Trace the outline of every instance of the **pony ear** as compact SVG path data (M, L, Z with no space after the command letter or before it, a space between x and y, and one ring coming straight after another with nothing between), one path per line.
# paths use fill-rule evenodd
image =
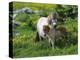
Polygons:
M51 24L51 19L53 18L53 14L51 13L49 13L48 18L48 23Z
M57 12L53 12L53 19L57 19L58 15L58 13Z
M58 17L58 13L56 12L50 12L48 16L48 20L50 21L53 17L53 19L57 19Z

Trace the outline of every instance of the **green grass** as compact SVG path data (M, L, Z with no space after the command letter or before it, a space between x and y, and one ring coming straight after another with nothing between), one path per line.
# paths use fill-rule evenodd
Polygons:
M13 10L20 9L24 7L28 7L34 10L40 10L41 9L46 10L50 10L48 11L52 10L53 6L55 9L57 5L55 4L47 4L39 3L35 3L27 2L29 3L21 2L13 2ZM50 8L51 9L49 9L49 8Z
M71 44L68 46L62 47L64 48L59 48L58 46L54 49L51 48L48 42L48 40L46 40L38 42L35 43L34 38L36 36L36 32L30 31L32 30L22 29L23 30L19 29L21 31L19 36L15 36L13 40L13 56L14 58L18 58L22 57L20 58L25 57L32 57L45 56L51 56L64 55L68 55L77 54L78 53L77 49L78 49L77 45L73 45L73 43L71 46Z

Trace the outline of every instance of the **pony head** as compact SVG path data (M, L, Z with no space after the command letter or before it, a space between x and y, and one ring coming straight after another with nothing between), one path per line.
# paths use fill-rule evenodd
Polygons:
M48 21L49 25L54 26L57 24L57 18L58 16L57 12L53 13L53 12L49 14L48 17Z

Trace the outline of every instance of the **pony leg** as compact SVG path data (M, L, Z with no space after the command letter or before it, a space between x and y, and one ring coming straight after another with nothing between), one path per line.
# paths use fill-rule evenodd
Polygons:
M53 50L54 48L54 40L51 40L52 48Z
M54 42L50 39L52 38L49 38L49 42L51 47L54 48Z
M41 41L42 40L40 34L39 37L39 41Z
M36 34L35 42L39 42L41 40L41 36L40 38L38 31Z

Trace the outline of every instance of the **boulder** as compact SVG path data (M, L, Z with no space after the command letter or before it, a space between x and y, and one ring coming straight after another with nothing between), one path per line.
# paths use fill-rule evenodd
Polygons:
M13 24L13 28L17 28L16 27L21 25L21 23L19 22L17 22L13 20L12 22Z
M17 14L22 13L32 14L33 11L31 11L33 10L27 7L24 7L24 8L13 11L13 14Z

